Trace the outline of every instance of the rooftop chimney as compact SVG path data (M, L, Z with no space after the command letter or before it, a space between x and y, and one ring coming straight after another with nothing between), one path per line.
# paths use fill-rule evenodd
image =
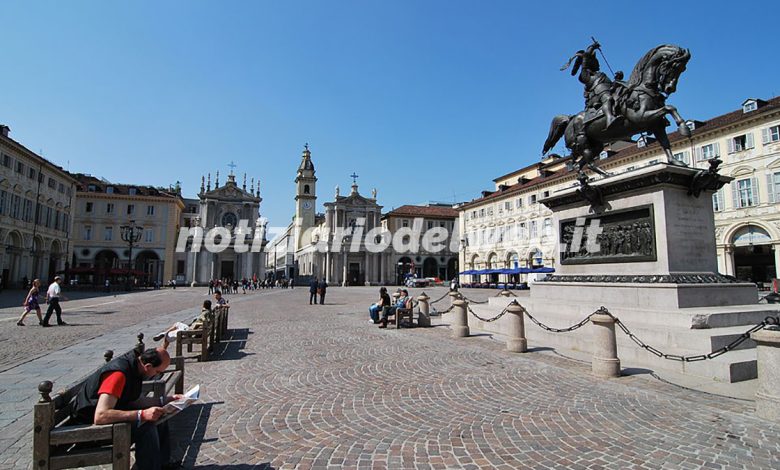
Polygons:
M1 124L0 125L0 134L2 134L2 136L7 137L9 136L10 129L8 126Z

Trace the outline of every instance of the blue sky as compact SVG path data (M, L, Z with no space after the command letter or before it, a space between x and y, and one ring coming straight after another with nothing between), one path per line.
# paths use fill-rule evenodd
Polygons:
M64 1L5 1L0 9L2 69L0 76L0 122L11 126L12 137L71 171L90 173L116 182L168 186L180 179L185 197L195 197L203 174L219 170L223 183L231 160L236 162L236 173L261 179L262 213L275 225L285 225L293 213L294 177L304 143L310 143L318 178L318 206L332 199L335 185L347 192L353 170L365 195L375 186L385 208L428 201L468 201L492 186L492 178L537 161L552 116L582 109L582 89L576 78L558 70L571 54L597 36L612 67L629 72L647 50L663 42L690 48L693 57L671 101L686 118L705 119L737 108L746 97L770 98L780 92L776 32L763 20L779 16L774 2L739 2L739 15L732 2L655 2L650 9L645 2L615 2L611 12L587 12L579 2L459 1L180 1L150 2Z

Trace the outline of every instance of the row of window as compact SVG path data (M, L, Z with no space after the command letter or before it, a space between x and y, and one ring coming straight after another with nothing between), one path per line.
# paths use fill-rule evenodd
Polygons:
M734 154L746 150L751 149L755 147L753 132L747 132L747 133L727 139L728 150L728 154ZM698 147L694 149L695 155L695 161L703 161L721 157L721 151L719 142L714 142L709 144ZM780 142L780 126L772 126L770 127L761 129L763 145ZM690 151L685 150L674 154L674 158L689 165L691 164L691 158Z
M488 229L476 230L467 233L466 239L469 246L474 246L491 245L505 242L520 241L528 239L532 240L538 238L539 234L539 225L537 220L533 220L528 223L521 222ZM542 234L545 236L552 236L553 232L552 218L545 218L542 223Z
M105 194L113 194L116 192L116 188L113 186L107 186L105 190ZM128 195L133 196L138 195L138 188L132 187L128 189ZM97 185L93 184L88 184L87 189L88 192L97 192Z
M39 225L56 230L68 231L69 222L69 215L52 207L38 205L37 211L35 205L35 201L28 199L16 194L10 193L4 190L0 190L0 214L18 220L26 222L34 222Z
M500 202L496 205L498 213L500 214L504 212L511 212L515 209L522 209L524 206L524 201L523 197L519 197L513 200L511 200ZM494 206L492 205L485 208L471 210L470 219L489 217L493 216L494 212ZM532 206L538 203L538 196L535 194L527 196L528 206ZM542 198L546 198L550 196L550 191L543 191Z
M425 225L429 231L435 227L440 227L449 229L449 224L445 221L438 221L428 220ZM411 224L410 219L401 219L401 223L402 227L410 227Z
M115 203L106 203L105 210L105 214L116 214L115 209L116 207ZM136 204L127 204L126 209L126 215L136 215ZM95 206L93 202L87 201L85 204L85 213L93 213L95 210ZM146 205L146 216L155 216L155 205Z
M107 241L114 241L114 226L105 226L103 229L103 235L102 240ZM85 225L83 228L82 239L86 241L92 240L94 235L93 231L93 227L90 225ZM154 229L149 229L145 229L143 239L144 242L154 242Z
M42 172L38 172L35 168L27 166L21 160L13 159L9 154L2 154L2 165L10 169L13 168L15 172L25 176L25 173L30 180L37 180L39 184L47 183L47 184L50 189L54 189L70 198L71 192L70 186L66 187L63 182L58 182L54 177L48 177L48 180Z

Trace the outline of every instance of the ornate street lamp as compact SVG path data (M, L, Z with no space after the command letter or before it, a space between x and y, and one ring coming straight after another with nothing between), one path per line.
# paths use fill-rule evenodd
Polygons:
M129 244L128 272L127 281L128 291L133 286L130 282L130 271L132 268L132 254L133 246L139 242L143 232L143 227L137 226L136 227L135 220L130 220L130 224L121 226L120 225L121 239Z

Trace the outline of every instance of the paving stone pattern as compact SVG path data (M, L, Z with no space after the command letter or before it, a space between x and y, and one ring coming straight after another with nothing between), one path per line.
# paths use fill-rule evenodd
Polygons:
M375 290L331 290L328 297L337 305L309 306L300 294L267 297L254 311L235 310L230 320L236 336L218 360L192 366L190 377L198 376L206 398L203 404L180 417L176 428L186 437L179 450L188 467L221 468L573 468L780 468L780 426L754 418L749 403L682 390L664 383L636 377L607 380L594 379L584 365L549 354L509 354L502 343L482 337L451 339L447 327L381 330L367 322L366 308Z
M187 387L200 382L204 400L172 420L178 454L187 467L231 469L268 468L332 469L349 468L493 468L504 469L527 468L725 468L780 468L780 426L753 417L750 403L690 391L639 376L602 380L591 377L587 365L548 352L506 353L503 343L486 336L452 339L446 327L382 330L368 323L367 305L376 297L376 288L330 288L326 306L309 306L305 288L235 299L231 313L231 337L209 363L187 362ZM30 460L28 435L4 451L0 447L0 468L25 467ZM0 374L3 385L11 376L24 383L24 374L14 368ZM74 359L89 352L65 350ZM444 290L427 291L436 299ZM9 429L0 426L1 437Z

